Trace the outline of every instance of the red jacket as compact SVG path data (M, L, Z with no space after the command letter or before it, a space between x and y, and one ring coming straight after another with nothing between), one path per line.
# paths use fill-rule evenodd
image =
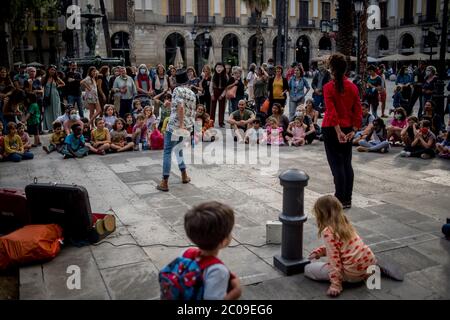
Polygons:
M362 120L362 109L358 90L357 86L345 77L344 78L344 93L339 93L335 87L335 81L333 80L327 83L323 88L326 110L322 124L322 127L333 127L339 124L341 128L349 128L351 127L360 128Z

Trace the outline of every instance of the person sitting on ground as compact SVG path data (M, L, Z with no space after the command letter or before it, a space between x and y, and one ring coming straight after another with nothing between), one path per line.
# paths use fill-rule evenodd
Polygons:
M83 130L81 125L77 123L71 127L72 133L65 138L64 145L62 152L64 159L75 158L80 158L84 157L88 155L89 149L85 146L85 142L84 137L82 133Z
M127 131L128 137L132 137L134 125L135 125L134 120L134 119L131 113L127 113L126 115L125 113L125 130Z
M134 100L133 103L133 107L132 114L134 119L136 119L138 115L143 113L144 109L143 108L140 100Z
M28 134L25 130L25 125L22 123L18 123L17 126L17 133L20 137L22 141L23 147L25 151L31 151L29 150L33 147L32 146L31 140Z
M154 123L156 123L156 118L153 112L153 107L151 106L146 106L144 109L143 113L145 117L145 121L147 128L147 132L151 133L152 129Z
M441 116L436 112L437 106L435 102L431 100L427 100L429 101L426 101L424 107L424 111L422 115L419 119L420 121L425 120L426 120L430 121L431 125L431 130L435 135L436 137L439 136L442 130L443 129L441 120Z
M406 146L404 150L400 154L400 156L405 157L419 157L423 159L429 159L435 157L435 149L436 137L431 130L431 123L427 120L422 120L421 123L420 129L416 131L415 137L410 146Z
M4 161L20 162L22 160L28 160L33 159L34 155L29 151L25 151L20 137L17 133L17 125L13 122L9 122L7 126L8 130L8 134L4 138Z
M283 127L280 126L278 120L274 117L272 116L267 119L267 128L266 126L267 134L267 138L266 140L268 145L276 145L283 146L284 144L283 131Z
M73 125L77 123L81 125L83 125L82 121L81 120L77 109L72 107L69 112L69 119L65 120L63 123L64 130L67 136L68 135L69 135L71 131L71 129L70 129Z
M109 151L111 144L111 138L109 130L105 127L105 121L101 118L96 118L95 120L95 124L96 128L91 132L91 144L93 148L97 149L96 153L100 155L104 155L107 151Z
M154 98L154 108L155 108L154 112L157 117L159 120L159 124L158 128L160 131L163 125L163 124L166 119L170 118L171 111L172 95L169 93L164 93L164 92ZM160 96L163 101L159 100Z
M147 136L147 127L145 121L145 117L143 114L139 114L136 120L136 123L133 128L133 133L132 140L134 143L134 150L138 152L140 143L142 143L142 150L146 150L148 145Z
M372 131L368 134L366 139L363 139L359 141L360 146L356 149L360 152L377 152L384 153L388 152L389 148L389 143L387 140L387 132L385 124L382 118L376 118L373 122L373 127Z
M233 131L235 141L244 142L244 134L248 128L248 125L253 122L255 118L255 114L249 110L246 109L246 100L240 100L238 104L238 110L234 111L229 117L228 121Z
M201 129L202 141L206 142L210 142L215 141L215 139L217 132L214 128L214 122L206 111L205 106L201 104L198 104L196 108L196 128Z
M401 133L404 128L408 125L406 110L404 108L400 107L395 110L394 114L394 118L391 122L390 126L388 126L387 131L387 137L388 141L393 143L402 141L401 140Z
M318 126L319 112L314 109L314 104L312 99L308 99L305 103L305 116L309 117L314 128L317 136L320 136L321 134L321 129L319 125Z
M450 132L447 131L445 134L445 139L441 142L436 144L436 146L438 153L439 157L446 159L450 159Z
M376 118L371 114L370 113L370 108L368 103L364 102L361 103L362 109L362 121L360 130L356 132L353 141L353 145L355 146L359 146L359 141L367 139L368 133L372 132L373 126L373 122Z
M406 146L411 146L412 142L413 142L415 137L418 130L419 122L417 117L415 116L409 116L407 119L407 126L401 131L401 135L402 143Z
M324 245L312 251L309 258L312 262L306 265L304 271L305 277L318 281L330 281L331 285L328 289L327 294L333 297L337 296L343 291L342 282L360 282L366 280L370 274L366 270L371 266L377 264L377 260L371 249L365 244L349 221L344 212L340 201L335 197L331 195L326 195L319 198L315 203L313 208L313 212L317 222L319 237L323 239ZM326 256L328 262L312 261Z
M153 150L163 150L164 148L164 137L157 127L157 123L156 121L153 125L151 134L149 135L150 149Z
M261 121L259 118L255 118L251 124L251 128L248 129L245 134L245 143L255 145L253 144L258 144L264 140L265 138L265 133L263 129L261 127Z
M290 135L285 138L287 139L289 146L295 145L293 146L302 146L305 144L305 140L307 127L303 122L303 120L301 117L297 117L294 121L289 124L287 131Z
M232 238L232 231L235 219L233 209L224 204L216 202L208 202L196 206L187 212L184 218L184 226L187 236L197 247L188 249L181 255L185 258L195 260L199 263L201 270L202 277L197 277L198 284L193 287L204 289L202 294L192 299L207 300L237 300L241 295L241 287L239 278L226 267L217 257L220 251L228 246ZM165 299L164 290L162 286L162 298Z
M110 104L106 104L104 107L104 115L105 127L109 130L111 131L115 122L117 119L117 113L114 107L114 105Z
M131 151L133 150L134 144L133 142L127 142L127 133L125 129L124 130L125 125L125 121L123 119L119 118L118 117L112 127L113 130L110 132L111 140L111 144L110 146L111 150L118 152Z
M64 142L66 137L66 133L65 132L62 128L62 124L59 122L55 121L53 124L53 132L51 136L49 145L47 146L43 146L43 150L48 154L54 151L61 152L64 146Z

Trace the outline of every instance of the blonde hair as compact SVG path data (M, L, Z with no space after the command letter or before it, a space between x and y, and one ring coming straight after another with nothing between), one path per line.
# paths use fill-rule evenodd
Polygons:
M357 233L344 213L342 205L338 199L334 196L330 195L326 195L319 198L314 205L313 211L316 218L319 231L317 232L320 238L322 233L325 228L330 227L331 231L343 241L350 241L355 235Z

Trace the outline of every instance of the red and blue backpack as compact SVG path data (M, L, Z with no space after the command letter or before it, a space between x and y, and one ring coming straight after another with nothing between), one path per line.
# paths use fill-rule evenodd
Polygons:
M159 271L159 280L161 292L161 300L203 300L204 288L203 273L205 269L215 264L223 264L222 261L215 257L200 257L200 250L196 248L187 249L182 256L178 257L162 269Z

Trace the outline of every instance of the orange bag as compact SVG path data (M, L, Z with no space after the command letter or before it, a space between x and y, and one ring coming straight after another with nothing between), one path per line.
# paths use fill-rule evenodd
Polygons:
M269 99L266 99L262 105L261 104L260 112L265 113L267 113L269 109L270 105L270 103Z
M60 241L62 238L63 230L59 225L53 224L48 225L29 225L17 230L14 232L0 238L0 270L5 269L11 266L51 260L60 252Z

